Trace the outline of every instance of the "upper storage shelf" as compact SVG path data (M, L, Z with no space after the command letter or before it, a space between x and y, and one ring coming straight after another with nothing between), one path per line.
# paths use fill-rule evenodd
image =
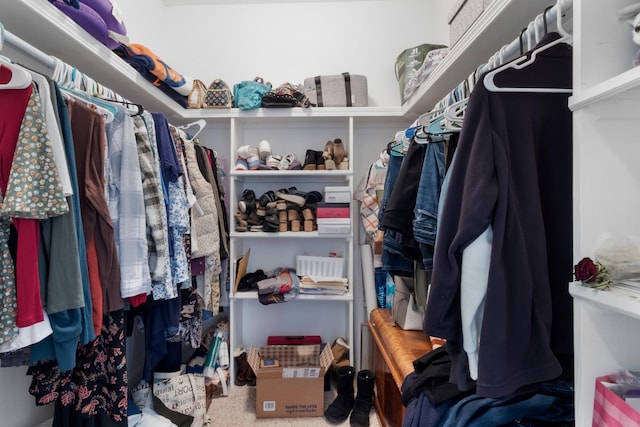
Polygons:
M453 47L449 53L416 92L402 107L403 116L414 119L421 114L430 110L434 105L448 94L451 90L475 71L481 64L485 62L504 45L517 38L521 31L539 14L548 6L555 4L555 0L494 0Z
M95 80L121 94L133 102L141 104L153 111L162 111L172 120L180 118L183 114L184 109L145 79L133 68L86 32L73 21L45 0L14 0L0 5L0 20L6 29L33 46L50 55L57 57ZM13 53L8 45L2 50L11 53L11 58L41 70L42 65L19 53Z
M14 0L0 5L0 20L7 30L46 53L57 57L134 102L139 103L151 110L164 112L170 120L179 123L202 118L210 120L254 115L258 117L322 117L405 118L410 122L427 111L505 44L513 40L528 23L548 5L553 4L553 0L522 1L518 0L494 0L411 99L402 106L389 107L285 109L261 109L244 112L236 109L224 110L191 110L183 108L141 76L123 60L96 41L69 18L45 0ZM17 60L38 69L43 67L29 58L5 46L5 52Z

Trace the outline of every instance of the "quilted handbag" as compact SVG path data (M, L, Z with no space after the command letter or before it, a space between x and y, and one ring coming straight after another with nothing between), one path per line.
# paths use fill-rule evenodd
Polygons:
M204 108L233 108L233 95L228 85L222 79L215 79L207 89L204 101Z

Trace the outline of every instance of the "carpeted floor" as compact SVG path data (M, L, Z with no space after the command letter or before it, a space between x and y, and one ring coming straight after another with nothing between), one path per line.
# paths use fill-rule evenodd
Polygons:
M231 387L229 396L222 398L217 398L212 402L208 412L211 416L212 421L211 425L217 427L239 427L252 426L275 427L296 426L315 427L336 426L336 424L331 424L322 417L288 418L270 418L257 419L255 415L255 387L247 387L249 386L237 387ZM380 423L373 407L370 414L370 427L380 427ZM334 389L325 393L325 407L331 403L336 395ZM351 426L348 419L337 426Z
M240 386L232 386L229 396L217 398L213 400L208 412L211 417L211 427L247 427L251 426L272 427L300 426L309 427L316 427L337 426L350 427L349 419L340 424L331 424L322 417L280 418L269 418L257 419L255 415L255 387ZM370 427L377 427L381 426L374 408L372 408L370 415ZM325 393L325 408L334 400L336 395L335 388ZM49 427L53 424L51 418L35 427Z

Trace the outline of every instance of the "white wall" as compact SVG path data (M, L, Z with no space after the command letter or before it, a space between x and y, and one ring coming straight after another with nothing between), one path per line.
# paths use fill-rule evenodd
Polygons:
M304 78L322 74L338 74L346 71L367 76L370 106L395 106L400 104L399 90L394 72L395 59L402 50L425 42L448 44L449 36L446 16L454 0L374 0L281 2L240 0L232 4L166 6L161 0L119 0L118 5L122 11L131 42L144 44L179 72L201 80L207 85L216 78L222 78L230 85L259 75L276 86L285 82L302 83Z

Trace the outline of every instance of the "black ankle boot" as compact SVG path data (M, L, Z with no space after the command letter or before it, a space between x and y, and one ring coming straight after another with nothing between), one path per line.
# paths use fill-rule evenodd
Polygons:
M352 366L348 366L344 367L341 367L336 370L337 382L337 396L325 411L324 414L328 422L337 424L342 422L348 418L354 404L354 387L353 385L355 370Z
M372 370L361 370L357 375L357 393L353 409L350 418L350 423L351 427L369 427L370 411L374 403L374 396L375 374Z

